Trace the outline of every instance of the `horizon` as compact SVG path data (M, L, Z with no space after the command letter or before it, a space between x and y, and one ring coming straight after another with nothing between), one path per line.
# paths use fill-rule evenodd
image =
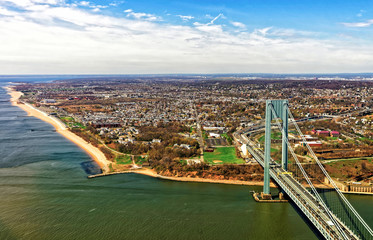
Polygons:
M142 0L112 1L93 0L89 1L61 0L0 0L0 75L84 75L183 74L246 74L252 72L268 74L334 74L342 72L355 73L370 72L373 67L372 30L373 18L372 14L373 6L371 2L362 0L354 1L303 1L299 3L289 0L279 2L274 0L264 2L255 0L249 2L241 0L232 2L227 0L183 1L170 2L163 0L146 1Z
M81 74L77 73L51 74L26 74L28 73L22 74L0 74L0 77L15 76L173 76L177 75L194 76L213 76L222 75L231 76L236 75L240 76L245 75L250 75L254 76L261 75L266 75L266 76L270 75L277 76L277 75L284 76L314 76L333 75L337 76L344 75L350 75L354 76L363 75L373 75L373 72L360 72L356 73L350 72L342 72L340 73L135 73L129 74L123 73L125 74L99 73Z

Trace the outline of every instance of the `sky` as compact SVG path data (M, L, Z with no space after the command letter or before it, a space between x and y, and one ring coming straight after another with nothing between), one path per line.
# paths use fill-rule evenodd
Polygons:
M369 0L236 0L91 0L84 1L66 0L0 0L0 74L143 74L192 73L196 74L225 73L346 73L373 72L373 1Z

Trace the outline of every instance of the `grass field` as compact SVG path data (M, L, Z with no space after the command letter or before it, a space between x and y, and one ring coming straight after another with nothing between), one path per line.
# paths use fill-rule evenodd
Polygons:
M119 155L121 156L117 156L115 160L117 164L132 164L132 161L130 156L128 155Z
M85 128L87 127L82 124L78 122L75 122L73 118L71 117L61 117L60 119L70 128L76 128L87 129Z
M221 164L225 163L232 164L242 164L245 162L241 159L237 158L236 154L235 147L218 147L220 148L216 148L214 152L205 152L204 154L204 158L205 162L212 164Z
M146 157L139 156L135 156L135 162L137 165L141 165L146 161Z
M271 135L271 139L278 140L282 139L281 132L272 132ZM264 135L259 138L259 142L263 143L265 140L265 135Z

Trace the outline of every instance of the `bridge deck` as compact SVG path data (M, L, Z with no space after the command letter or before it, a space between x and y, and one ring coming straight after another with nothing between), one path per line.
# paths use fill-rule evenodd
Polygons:
M326 239L342 239L344 238L338 229L332 222L330 215L324 207L306 188L293 178L291 175L285 174L285 170L278 164L272 160L270 168L270 176L292 200L305 215ZM255 143L249 140L245 134L238 134L234 136L239 139L242 143L247 145L248 150L255 159L264 167L264 153L257 147ZM337 217L333 215L333 219L337 220L345 234L350 239L360 239L352 233L349 228L344 225Z

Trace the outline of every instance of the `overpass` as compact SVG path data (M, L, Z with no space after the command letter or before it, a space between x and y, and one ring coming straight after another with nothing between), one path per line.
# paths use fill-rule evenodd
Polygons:
M314 157L316 162L325 175L331 182L334 188L336 201L328 201L328 199L322 196L314 186L307 172L297 158L287 138L287 127L288 113L290 117L290 123L295 125L300 135L303 136L297 124L288 108L287 101L284 101L284 106L275 110L276 104L279 106L278 102L273 105L273 101L268 100L267 105L266 120L270 114L272 115L266 123L266 144L267 152L261 150L258 144L249 139L246 131L239 131L234 134L234 138L243 144L246 144L249 152L255 159L265 170L264 193L269 194L269 176L281 188L303 213L320 233L326 239L354 239L373 240L373 232L348 201L343 195L320 163L310 147L308 145L309 150ZM290 173L287 169L287 151L283 151L283 159L282 164L275 162L268 153L270 148L270 132L273 125L271 121L273 119L277 120L277 125L282 132L283 140L283 147L290 150L298 167L307 183L307 188ZM282 110L287 112L282 114L286 119L283 118L281 124L278 115ZM256 126L252 131L258 130ZM268 180L266 180L266 174L268 174ZM273 100L276 101L283 101L281 100Z

